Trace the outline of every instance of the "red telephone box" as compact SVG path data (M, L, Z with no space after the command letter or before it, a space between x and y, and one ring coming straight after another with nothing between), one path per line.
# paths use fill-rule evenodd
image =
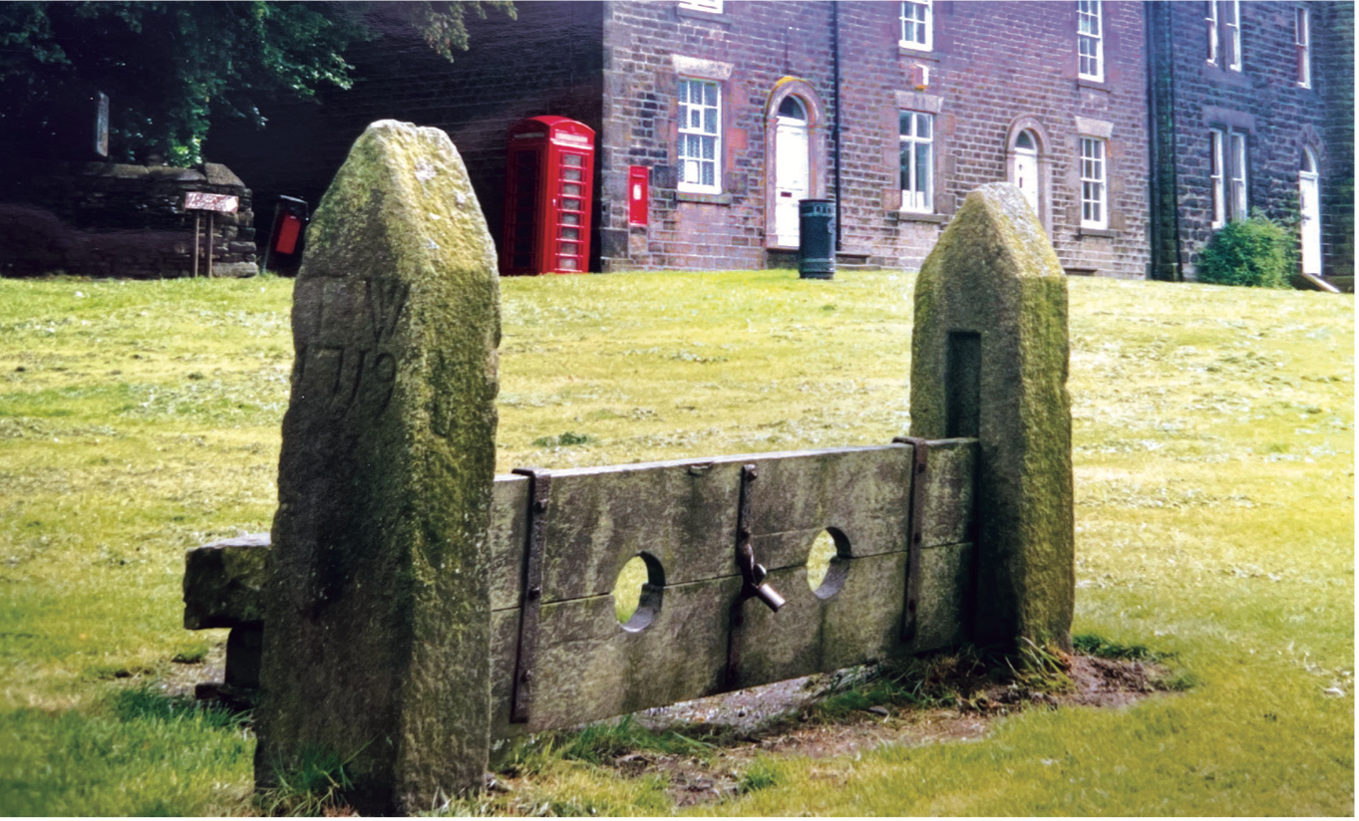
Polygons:
M510 128L507 161L504 225L500 250L500 271L502 275L533 275L547 273L585 273L588 269L593 198L594 130L583 124L560 116L539 116L522 121Z

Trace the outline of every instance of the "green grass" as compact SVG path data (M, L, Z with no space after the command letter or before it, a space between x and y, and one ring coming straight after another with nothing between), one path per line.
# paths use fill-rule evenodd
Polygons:
M1028 711L1005 719L980 743L875 750L831 760L771 759L738 798L696 810L715 814L1328 815L1354 813L1353 299L1319 294L1075 278L1070 281L1078 581L1076 629L1110 647L1170 656L1189 689L1123 710ZM230 814L255 811L250 794L253 739L247 730L191 710L128 712L118 694L146 691L224 640L223 631L185 632L181 626L183 550L214 539L268 529L274 508L279 426L288 397L290 281L270 277L243 281L0 281L0 814ZM906 431L913 274L845 273L832 282L801 281L787 271L524 278L505 280L498 467L565 467L731 453L883 443ZM663 779L620 779L582 757L546 756L533 777L534 811L668 815ZM491 811L503 805L473 801L461 809Z
M615 721L595 723L576 731L553 731L516 739L509 750L496 759L497 771L514 775L536 775L548 770L558 761L574 761L598 765L607 763L630 751L643 751L704 756L714 748L703 737L693 738L674 731L653 731L641 726L629 715Z
M213 815L248 805L252 785L243 778L255 744L237 716L223 710L205 709L187 700L167 697L152 686L144 686L114 690L97 703L53 713L32 708L9 709L0 714L0 772L4 780L0 811L8 815Z

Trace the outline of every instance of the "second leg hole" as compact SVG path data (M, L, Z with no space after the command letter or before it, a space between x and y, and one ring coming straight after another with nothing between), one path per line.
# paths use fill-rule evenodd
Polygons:
M662 568L657 560L646 554L638 554L626 563L618 577L612 592L615 604L615 614L618 621L625 629L635 632L643 629L649 625L659 610L664 581Z
M848 557L848 543L844 536L834 529L827 529L819 533L813 543L806 562L807 583L812 591L820 598L828 598L838 592L843 582L847 568L845 562Z

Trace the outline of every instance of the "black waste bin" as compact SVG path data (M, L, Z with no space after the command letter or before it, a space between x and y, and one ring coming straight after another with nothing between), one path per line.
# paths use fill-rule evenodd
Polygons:
M799 223L800 237L798 262L800 279L833 279L836 265L834 246L835 227L834 222L834 201L827 199L804 199L799 201Z
M263 270L272 270L289 273L296 273L301 260L304 231L309 219L309 211L307 203L302 199L280 195L276 204L274 218L264 257Z

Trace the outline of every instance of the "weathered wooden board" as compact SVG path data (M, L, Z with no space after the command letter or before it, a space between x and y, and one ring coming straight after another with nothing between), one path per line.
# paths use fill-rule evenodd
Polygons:
M610 594L625 563L643 551L660 561L666 585L681 585L731 574L740 482L738 461L699 467L689 464L623 466L618 468L564 471L552 474L552 500L547 515L547 532L543 563L543 598L546 603Z
M758 467L758 478L752 485L751 529L754 536L804 530L816 532L833 526L848 538L850 555L860 557L905 550L912 483L912 450L909 446L891 445L880 447L786 455L770 458L751 457L750 462ZM789 555L756 551L757 559L769 569L804 564L810 547L810 540ZM776 551L776 540L766 540L766 551Z
M666 587L660 607L649 626L635 633L621 626L615 617L613 596L608 595L542 605L539 627L538 652L533 664L534 698L528 724L509 725L519 610L494 611L492 629L492 735L497 737L572 725L719 692L726 665L728 610L742 587L738 575L724 578Z
M732 576L665 588L660 607L649 626L634 633L616 622L612 595L607 595L543 605L537 655L533 661L534 699L528 724L509 724L519 611L515 609L493 612L492 687L493 738L573 725L725 691L732 606L742 588L739 576ZM735 687L747 687L841 668L899 654L940 648L962 641L964 600L969 594L971 546L955 545L922 550L922 589L919 632L912 644L901 643L907 552L838 560L827 577L840 580L838 590L824 599L809 588L803 565L771 572L770 581L788 600L776 615L754 600L744 602L740 670Z
M787 453L752 454L693 460L554 471L544 559L544 602L560 601L609 594L627 560L644 551L661 563L668 586L732 574L741 465L756 464L760 474L752 489L752 530L766 552L756 547L757 560L769 568L804 565L814 535L831 526L849 539L851 556L865 556L904 550L911 488L911 447L898 445ZM499 609L519 605L527 507L527 485L524 476L497 476L492 531L492 608Z
M491 609L496 610L520 606L522 597L527 518L526 514L529 498L529 478L521 475L497 475L493 483L491 518L489 529Z
M808 587L805 567L790 567L770 572L769 581L788 601L776 614L752 598L742 605L745 618L741 642L741 663L738 687L748 687L849 666L890 655L899 648L905 595L907 553L899 552L840 561L833 572L844 575L839 590L823 600Z
M974 546L970 544L959 544L932 547L921 551L920 590L920 602L917 612L916 636L905 652L920 653L960 644L968 638L972 626L968 621L972 612L975 594Z
M923 510L919 514L921 518L923 547L971 542L975 539L969 529L973 520L974 494L974 478L978 451L978 441L973 439L930 440Z

